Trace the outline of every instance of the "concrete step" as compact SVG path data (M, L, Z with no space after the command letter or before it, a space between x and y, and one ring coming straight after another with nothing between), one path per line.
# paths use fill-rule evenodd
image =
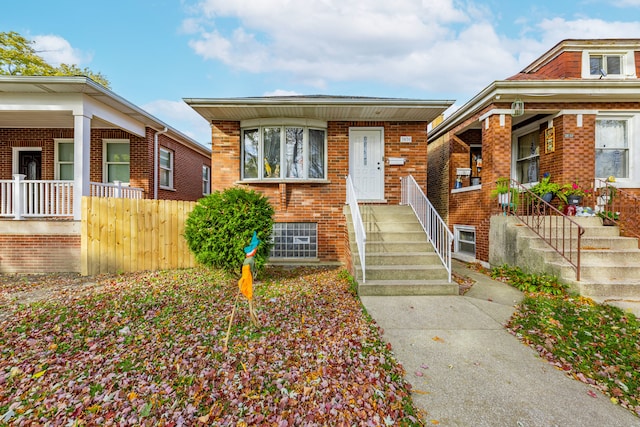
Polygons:
M617 250L638 250L638 242L636 238L626 237L604 236L606 237L583 237L581 240L581 248L584 250L606 249ZM548 247L547 244L536 236L522 236L522 238L531 239L531 248L539 248ZM571 239L566 242L566 247L574 249L577 247L577 239Z
M629 298L640 299L640 281L636 280L627 280L625 281L617 280L613 282L607 282L599 281L595 282L586 280L582 280L576 284L581 295L598 299L608 299Z
M539 235L555 237L564 235L567 236L577 236L578 232L576 227L571 228L569 227L554 226L547 224L541 224L539 228L534 228ZM584 227L584 232L582 236L583 238L596 237L615 237L619 236L619 228L614 226L592 226ZM534 231L527 228L527 226L523 224L510 224L509 227L516 227L527 231L521 231L524 233L530 233L531 235L535 235Z
M602 249L587 249L583 248L580 254L581 266L598 267L625 266L638 266L640 273L640 250L636 249L624 249L620 250ZM536 248L536 252L542 256L547 261L555 261L560 255L556 251L548 246ZM566 257L577 261L577 251L570 251L565 249L565 253Z
M621 265L617 263L604 266L600 266L586 265L582 262L580 272L581 282L597 284L598 283L608 284L619 283L627 283L637 281L640 277L640 266L636 265ZM563 280L570 282L575 281L576 275L575 270L567 263L559 261L548 262L551 271L555 271L558 276Z
M458 286L454 281L450 283L445 280L386 280L382 281L372 280L367 280L366 283L360 283L358 289L359 295L366 296L373 296L418 295L458 295L459 291Z
M366 272L366 280L417 280L438 279L447 280L448 276L446 269L441 265L414 265L401 264L397 265L367 265ZM356 267L358 278L362 277L361 271L361 267Z
M399 221L377 222L365 222L364 224L365 230L367 234L377 232L405 232L424 233L423 229L420 223L414 219L413 221Z
M424 241L367 241L366 246L366 250L367 254L376 253L388 253L407 252L411 253L420 252L435 252L430 242L426 241L426 236ZM350 237L351 241L355 241L355 238ZM357 251L357 246L355 246L355 250ZM352 246L352 253L354 250Z
M431 252L411 252L391 253L367 252L366 257L366 263L367 267L377 265L383 265L396 266L409 264L410 265L441 265L440 257L433 251Z
M426 242L427 238L426 234L420 228L420 231L404 231L382 232L367 232L367 243L372 242L384 242L388 241L399 242Z

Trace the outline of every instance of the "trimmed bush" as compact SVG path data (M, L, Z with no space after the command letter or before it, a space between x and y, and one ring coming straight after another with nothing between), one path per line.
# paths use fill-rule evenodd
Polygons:
M261 241L254 259L258 270L262 267L268 258L271 246L271 238L274 210L266 197L252 190L236 187L232 187L221 192L217 191L199 200L194 209L186 220L185 233L185 238L190 249L194 254L198 262L206 266L219 268L231 273L240 272L245 257L244 248L250 243L254 230Z

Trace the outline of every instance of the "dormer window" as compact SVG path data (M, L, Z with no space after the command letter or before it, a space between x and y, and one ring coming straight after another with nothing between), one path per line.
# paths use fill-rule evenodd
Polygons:
M619 76L623 75L623 61L621 55L589 55L590 73L591 76L600 76L605 77L608 75L614 75Z

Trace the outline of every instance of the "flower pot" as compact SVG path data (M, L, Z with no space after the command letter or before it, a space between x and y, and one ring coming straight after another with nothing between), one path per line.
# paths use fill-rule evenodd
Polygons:
M582 196L574 195L568 195L567 198L567 203L570 205L580 205L580 204L582 201Z
M604 217L603 219L602 217L603 225L608 226L615 226L616 224L614 220L606 217Z
M546 193L541 197L546 203L550 203L553 198L553 193L549 192L547 193Z

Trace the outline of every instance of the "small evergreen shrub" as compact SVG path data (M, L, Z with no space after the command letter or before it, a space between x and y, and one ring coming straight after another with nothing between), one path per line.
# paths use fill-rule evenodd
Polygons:
M254 259L259 270L267 260L270 252L274 210L270 204L268 198L252 190L236 187L232 187L221 192L217 191L199 200L197 204L186 220L185 231L185 238L190 249L194 254L197 261L203 265L222 269L230 273L240 272L245 257L244 248L250 243L254 230L261 241Z

